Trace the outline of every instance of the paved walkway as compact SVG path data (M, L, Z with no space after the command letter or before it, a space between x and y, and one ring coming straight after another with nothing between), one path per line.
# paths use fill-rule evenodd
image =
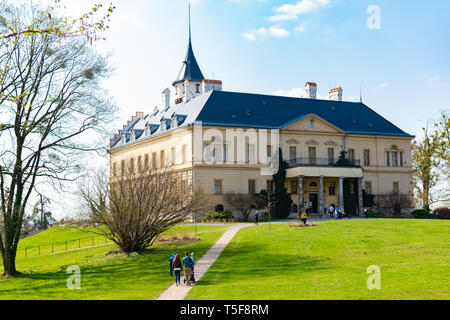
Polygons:
M246 224L232 225L221 237L197 263L195 267L195 275L196 281L199 281L221 254L228 244L240 229L252 226L254 225L250 223ZM182 283L177 287L174 283L159 296L156 300L184 300L190 290L191 290L193 286L188 286ZM311 222L335 220L331 218L321 218L312 218L307 220ZM273 224L292 222L296 221L291 219L292 220L286 220L271 222ZM268 224L268 222L263 222L259 224ZM221 225L219 224L210 224L213 225ZM205 226L209 224L201 224Z
M225 248L235 235L240 229L248 227L253 224L242 224L230 227L209 250L201 259L197 261L195 268L195 275L196 281L199 281L202 277L217 259ZM158 297L157 300L184 300L190 290L194 286L188 286L183 284L181 280L181 284L177 287L174 283Z

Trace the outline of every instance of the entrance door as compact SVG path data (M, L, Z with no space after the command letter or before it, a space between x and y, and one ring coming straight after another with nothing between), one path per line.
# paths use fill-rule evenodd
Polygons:
M309 196L309 201L311 202L312 206L312 212L314 213L318 213L318 194L314 193L310 193Z

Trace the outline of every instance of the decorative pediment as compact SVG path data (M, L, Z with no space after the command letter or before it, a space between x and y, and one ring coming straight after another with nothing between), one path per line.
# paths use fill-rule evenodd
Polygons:
M339 146L337 145L339 144L334 141L330 140L324 143L326 146Z
M392 145L391 148L391 150L399 150L398 146L396 145Z
M299 144L301 143L297 140L293 138L291 140L290 138L287 142L287 144Z
M345 132L329 122L318 116L314 114L309 115L300 117L292 120L284 125L284 130L302 132L313 132L341 134Z
M306 142L306 145L313 146L317 146L320 144L316 141L314 140L310 140Z

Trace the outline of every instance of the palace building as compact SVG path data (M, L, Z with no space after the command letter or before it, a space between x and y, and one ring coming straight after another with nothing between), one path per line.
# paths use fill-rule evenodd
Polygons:
M170 165L194 186L201 186L210 196L212 211L219 203L230 209L224 201L223 196L226 192L257 193L263 190L273 190L272 176L263 170L271 160L277 159L277 151L281 148L283 157L288 163L286 186L294 202L292 213L297 212L299 204L308 202L313 212L322 213L331 203L342 208L344 203L344 184L350 184L350 190L356 197L355 214L363 211L362 191L378 196L394 192L413 197L411 157L411 141L414 137L406 133L361 102L347 102L343 100L343 89L339 87L330 91L328 100L317 99L317 83L306 82L306 98L298 98L222 91L222 81L205 79L194 54L189 26L189 38L186 56L177 79L173 83L173 89L166 88L162 93L161 105L146 112L138 112L110 141L110 156L111 178L120 175L127 163L136 163L138 170L153 163L159 166ZM342 151L346 152L349 161L344 164L337 162Z

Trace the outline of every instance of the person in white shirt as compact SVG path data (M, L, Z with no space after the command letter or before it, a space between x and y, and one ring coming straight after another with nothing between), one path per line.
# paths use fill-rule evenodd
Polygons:
M335 208L334 204L331 204L329 208L329 212L330 218L334 218L335 214Z

